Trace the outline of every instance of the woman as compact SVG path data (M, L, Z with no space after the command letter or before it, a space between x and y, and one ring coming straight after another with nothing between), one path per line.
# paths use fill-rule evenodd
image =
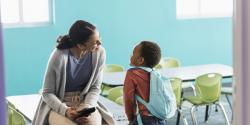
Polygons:
M45 75L42 94L42 97L39 104L32 125L43 125L47 124L54 125L74 125L78 124L91 125L102 125L102 118L106 123L111 125L115 124L115 123L112 117L100 103L97 104L100 92L100 88L102 81L102 73L105 62L106 57L105 50L101 45L99 34L95 26L87 22L82 20L77 20L71 27L68 35L61 36L57 39L58 44L56 48L52 53L49 60ZM78 117L77 111L91 107L97 107L98 110L88 116L84 117Z

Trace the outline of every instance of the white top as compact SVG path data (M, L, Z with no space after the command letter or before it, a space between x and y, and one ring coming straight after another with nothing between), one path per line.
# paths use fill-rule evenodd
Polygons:
M233 76L233 68L230 66L219 64L206 64L208 65L203 65L187 66L175 68L164 68L159 70L162 74L168 77L177 77L183 80L183 82L192 81L193 81L199 76L208 73L217 73L221 74L223 78L228 78ZM103 73L103 83L107 85L114 86L123 85L124 83L125 78L126 74L126 71L122 72Z

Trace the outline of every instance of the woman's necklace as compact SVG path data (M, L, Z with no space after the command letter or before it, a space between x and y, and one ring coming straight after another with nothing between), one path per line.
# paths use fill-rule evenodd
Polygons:
M84 59L84 56L87 52L87 50L83 51L80 52L80 54L76 54L78 53L73 51L75 50L70 50L70 52L73 57L72 56L73 61L77 64L80 64L82 59L83 57Z
M82 59L87 52L87 50L83 51L81 51L79 58L79 60Z

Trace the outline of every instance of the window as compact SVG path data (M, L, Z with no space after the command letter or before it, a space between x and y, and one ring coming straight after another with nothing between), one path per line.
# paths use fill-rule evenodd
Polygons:
M1 4L1 23L2 21L4 27L16 27L29 26L33 26L47 24L52 23L53 21L52 14L53 16L52 5L53 0L0 0Z
M176 0L176 9L177 19L197 18L218 17L231 17L233 12L233 0Z

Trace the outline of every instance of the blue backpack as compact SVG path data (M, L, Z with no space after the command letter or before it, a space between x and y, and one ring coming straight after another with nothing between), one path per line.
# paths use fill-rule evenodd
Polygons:
M150 72L150 89L149 102L144 101L140 96L136 95L135 96L136 100L143 104L149 111L152 115L160 119L164 119L163 120L170 118L174 116L177 108L176 105L176 99L172 88L171 83L169 79L163 76L158 72L157 71L147 67L138 67L136 68L140 68L148 72ZM141 117L139 112L137 115L137 121L139 125L143 125L142 122Z

